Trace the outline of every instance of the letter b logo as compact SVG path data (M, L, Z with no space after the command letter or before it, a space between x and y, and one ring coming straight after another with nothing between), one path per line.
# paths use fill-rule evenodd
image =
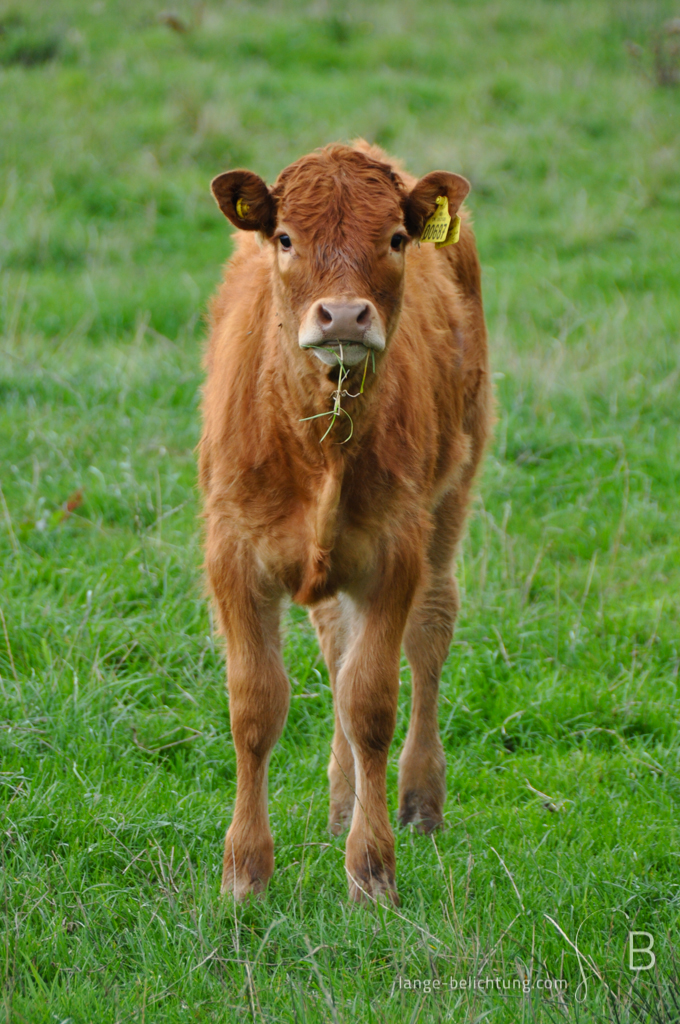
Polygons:
M650 970L655 966L656 960L655 954L652 951L654 944L654 938L650 933L641 931L629 932L629 968L633 971L639 971ZM636 955L645 955L648 959L647 962L640 965L636 963ZM636 945L635 940L642 937L647 940L647 945Z

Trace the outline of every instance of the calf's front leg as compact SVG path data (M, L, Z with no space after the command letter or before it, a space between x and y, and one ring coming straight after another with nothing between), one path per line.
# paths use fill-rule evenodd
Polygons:
M289 685L282 661L279 628L279 601L273 598L266 600L244 570L248 564L232 556L227 563L224 556L212 561L208 559L207 566L227 643L227 676L231 728L237 761L237 788L233 817L225 838L222 883L222 893L232 892L236 900L263 891L274 870L274 851L268 813L267 774L271 752L284 727L289 705Z
M231 726L237 761L237 792L232 821L225 838L222 883L222 893L233 892L238 900L251 893L262 892L274 870L273 841L269 824L267 775L271 752L284 727L289 703L289 685L278 651L264 642L245 650L242 644L239 649L228 637L227 672Z
M336 705L343 731L352 749L355 773L355 798L351 826L346 845L346 866L351 900L360 901L366 898L386 896L396 902L394 839L388 816L386 797L386 771L388 754L396 723L401 639L415 584L416 575L405 572L399 587L387 579L378 598L357 608L353 631L336 683Z

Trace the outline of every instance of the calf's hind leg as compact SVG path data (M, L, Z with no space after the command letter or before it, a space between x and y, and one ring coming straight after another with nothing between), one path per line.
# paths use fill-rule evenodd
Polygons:
M446 788L446 763L438 725L438 702L440 674L449 649L458 607L457 587L453 577L444 577L433 582L417 607L411 613L404 638L404 649L412 670L412 703L410 724L399 762L399 822L403 825L413 823L422 832L430 832L442 822Z
M467 494L467 487L460 492L447 495L435 513L435 525L428 552L430 575L427 586L411 610L404 635L404 650L412 670L412 703L410 724L399 762L399 820L402 825L413 824L426 834L442 823L446 788L446 763L438 725L438 705L440 674L449 650L459 606L458 588L453 573L453 560L464 523Z
M340 600L334 598L318 605L309 612L310 618L316 630L320 646L328 669L334 703L334 728L328 772L330 788L330 802L328 828L335 836L340 834L351 824L355 795L355 774L353 753L340 720L337 698L337 675L346 643L346 631Z

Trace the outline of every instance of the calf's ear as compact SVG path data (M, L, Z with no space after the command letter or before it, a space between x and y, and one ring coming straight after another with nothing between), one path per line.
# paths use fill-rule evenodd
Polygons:
M246 170L233 170L220 174L211 181L212 193L224 215L238 228L244 230L259 231L268 237L273 233L276 225L276 203L263 180L253 172Z
M426 222L437 208L436 199L444 195L448 196L450 216L454 217L471 188L470 183L462 176L444 171L433 171L419 180L405 199L404 206L405 227L416 240L422 233Z

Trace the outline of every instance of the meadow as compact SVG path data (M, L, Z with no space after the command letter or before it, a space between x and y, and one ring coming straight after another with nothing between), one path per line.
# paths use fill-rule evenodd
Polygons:
M433 0L195 3L179 0L171 12L158 0L10 0L0 6L0 786L2 1012L8 1023L232 1022L660 1022L680 1021L677 938L680 927L680 768L678 671L680 660L679 361L680 88L673 84L676 35L662 27L679 9L664 0ZM315 145L360 135L385 146L418 175L439 167L466 174L480 253L497 400L497 424L458 566L463 609L442 681L440 721L448 759L447 826L431 838L396 829L400 908L349 907L341 839L326 833L328 759L333 715L327 675L303 609L287 614L285 655L292 691L290 716L270 770L270 808L278 868L266 896L237 907L219 897L222 842L233 804L235 775L222 649L204 593L196 467L205 307L231 249L230 230L208 193L211 176L232 166L249 166L267 179ZM390 761L390 807L396 817L396 763L407 720L411 681L404 661L398 726ZM657 964L649 971L630 970L628 932L651 932ZM488 977L502 984L473 988L461 981Z

